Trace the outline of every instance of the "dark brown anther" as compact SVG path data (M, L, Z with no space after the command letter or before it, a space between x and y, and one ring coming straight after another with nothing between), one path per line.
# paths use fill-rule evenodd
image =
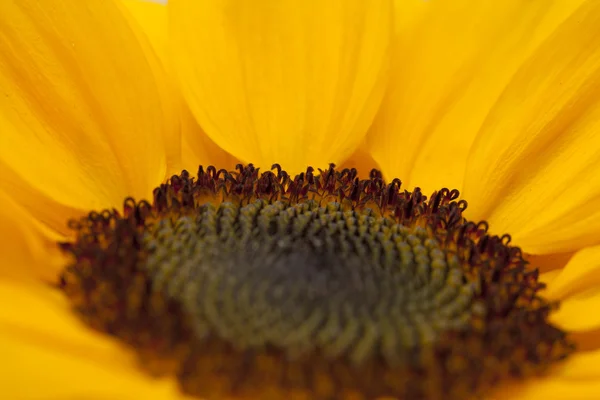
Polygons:
M314 168L309 166L306 171L306 179L309 185L314 185L315 180L314 179Z
M280 165L276 163L271 166L271 170L277 170L277 177L279 178L281 177L281 173L282 169Z
M382 179L383 177L382 172L376 169L373 169L370 171L369 178L372 180Z

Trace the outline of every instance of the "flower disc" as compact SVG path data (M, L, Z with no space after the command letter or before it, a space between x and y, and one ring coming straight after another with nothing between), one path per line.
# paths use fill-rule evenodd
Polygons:
M361 181L354 170L337 171L333 166L315 176L313 168L293 178L278 167L262 174L250 165L231 172L200 168L197 180L185 172L155 190L153 204L126 199L123 216L117 210L94 213L72 224L78 239L63 246L75 260L63 273L61 284L76 309L91 326L121 338L136 349L149 372L177 375L184 392L206 398L315 399L370 399L387 396L402 399L475 398L502 379L543 372L548 365L565 357L572 350L563 332L549 324L548 316L554 306L539 297L538 271L528 268L518 248L509 246L510 238L488 235L486 223L470 223L461 216L467 203L457 200L458 192L444 189L427 198L418 191L401 191L399 179L387 185L377 170Z

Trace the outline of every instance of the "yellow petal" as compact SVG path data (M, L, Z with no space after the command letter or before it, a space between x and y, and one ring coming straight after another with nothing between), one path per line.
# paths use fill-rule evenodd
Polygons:
M551 319L554 323L560 326L564 329L571 332L578 332L595 330L600 329L600 314L596 311L600 309L600 290L596 288L582 293L565 298L561 301L559 310L552 314Z
M77 2L62 0L49 0L43 3L10 0L0 2L0 83L3 92L0 98L0 174L5 190L40 220L55 227L64 226L65 219L77 210L120 205L125 195L148 196L151 189L163 180L166 172L166 139L172 124L167 120L160 88L157 61L149 58L137 39L142 36L124 17L120 6L108 0Z
M538 269L542 272L547 272L553 270L564 268L573 256L575 252L570 252L566 253L556 253L537 255L539 254L525 254L526 261L533 267Z
M176 89L173 80L169 76L170 67L167 55L168 29L168 21L166 7L162 2L139 0L119 0L117 4L121 6L123 14L133 26L133 30L145 54L150 60L149 64L155 75L160 77L157 81L159 92L166 99L163 103L167 128L164 132L164 147L166 155L167 169L167 176L180 173L182 168L182 156L181 135L178 117L180 113L181 104L179 100L181 96ZM157 56L161 63L154 61Z
M371 156L364 148L364 143L347 159L340 165L337 167L341 169L348 168L353 168L358 171L359 177L363 178L367 178L372 169L382 170L381 169L374 159Z
M364 1L360 0L307 1L281 0L237 1L231 0L174 0L168 2L170 37L174 64L181 88L194 115L204 130L215 143L242 161L268 168L277 161L290 172L304 170L308 164L325 167L329 162L340 162L350 155L361 141L380 102L387 76L388 50L391 33L391 0Z
M516 399L523 400L537 400L541 399L548 400L559 400L570 399L590 400L595 399L600 391L600 371L597 367L600 362L600 350L585 352L577 352L553 368L546 376L539 378L531 378L518 382L502 385L487 398L494 400Z
M495 233L509 232L513 237L513 242L528 252L539 254L571 251L600 242L600 186L597 181L600 171L600 137L598 133L600 117L600 47L596 45L600 36L600 1L587 1L550 36L517 72L488 116L473 146L467 169L464 195L469 201L468 217L475 219L487 219Z
M570 336L571 340L575 343L578 351L592 351L600 348L600 329L593 329L595 330L580 331L574 332L570 332Z
M552 284L560 274L562 270L550 270L552 271L544 272L540 273L539 277L539 281L542 282L548 286L545 287L551 286ZM549 298L548 292L544 290L543 295L544 297Z
M546 296L557 299L563 298L573 293L584 291L600 284L600 246L595 246L578 251L564 268L560 272L548 287Z
M600 364L600 351L598 348L597 350L584 352L577 352L568 358L566 361L559 364L553 369L552 374L553 377L567 380L577 380L581 381L586 380L600 380L600 369L596 367Z
M213 165L219 168L233 169L239 161L216 145L202 130L199 126L180 93L174 93L172 101L176 104L177 111L180 118L180 126L182 135L181 158L181 166L194 174L199 165ZM125 6L149 38L164 67L168 72L172 72L172 60L167 56L168 27L167 6L161 2L138 0L121 0Z
M60 267L64 265L65 260L58 248L56 242L62 238L43 226L4 192L0 189L0 249L0 281L6 279L22 281L38 281L55 282Z
M58 291L38 285L10 285L0 280L0 301L11 306L0 307L0 352L3 358L0 369L0 385L4 398L24 400L45 399L178 399L184 397L179 394L175 382L167 379L153 379L141 373L137 368L132 354L109 337L90 331L80 324L70 312L66 301Z
M120 0L146 34L159 58L164 62L167 57L168 29L168 24L167 9L165 4L153 1L141 0Z
M600 392L600 381L596 380L590 380L579 382L549 378L543 380L535 379L528 379L523 384L513 388L500 389L489 397L490 400L504 400L508 399L529 400L595 400Z
M462 189L465 165L471 145L491 108L517 69L536 46L556 28L583 0L536 1L504 0L500 2L464 0L396 0L396 36L393 51L391 82L379 112L367 137L370 151L388 178L395 177L401 178L408 188L419 186L428 193L443 187Z
M181 109L181 126L183 139L182 148L182 163L183 167L192 173L196 173L199 165L207 166L212 165L219 169L224 168L228 170L233 170L235 166L240 161L222 149L208 137L200 127L183 99L180 99L182 104Z

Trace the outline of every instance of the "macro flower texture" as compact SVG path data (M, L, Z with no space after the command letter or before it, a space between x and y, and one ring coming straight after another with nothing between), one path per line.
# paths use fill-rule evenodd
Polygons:
M292 399L296 400L445 399L600 399L600 181L600 2L594 0L252 0L170 0L164 3L136 0L4 0L0 2L0 336L2 398L14 399Z

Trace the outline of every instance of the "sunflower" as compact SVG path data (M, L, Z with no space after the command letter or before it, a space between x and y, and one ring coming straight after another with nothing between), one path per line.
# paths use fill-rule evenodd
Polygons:
M222 396L265 398L366 398L389 394L408 397L593 399L599 396L599 325L600 241L599 172L600 2L592 0L486 2L466 0L224 1L171 0L167 5L133 0L45 1L0 1L0 177L0 273L0 352L5 360L0 380L5 396L16 399L75 398L133 398L166 399ZM311 350L320 338L306 332L310 317L292 329L288 322L305 312L349 319L347 328L320 342L330 358ZM387 336L394 301L401 303L399 336ZM285 365L288 390L269 378ZM403 262L409 275L389 275L389 266ZM362 312L371 299L385 316ZM418 312L421 303L434 307L424 320ZM261 335L286 333L265 346ZM252 348L252 358L240 357L242 347ZM273 249L287 248L284 258ZM267 315L275 328L262 324ZM281 358L281 346L291 353Z

